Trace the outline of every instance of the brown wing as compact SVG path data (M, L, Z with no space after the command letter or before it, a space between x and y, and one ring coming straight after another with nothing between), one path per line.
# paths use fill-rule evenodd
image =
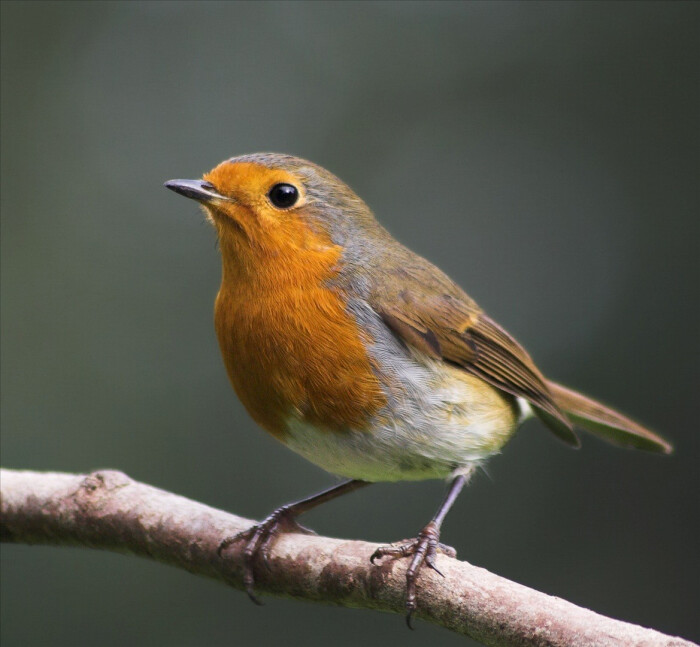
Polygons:
M570 445L579 446L579 441L572 429L571 422L555 402L545 380L525 350L504 330L481 311L466 295L462 296L454 284L446 286L452 294L417 289L414 283L414 290L406 289L397 294L384 293L376 296L374 306L390 329L408 344L432 356L458 365L496 387L515 396L525 398L533 407L535 412L555 434Z

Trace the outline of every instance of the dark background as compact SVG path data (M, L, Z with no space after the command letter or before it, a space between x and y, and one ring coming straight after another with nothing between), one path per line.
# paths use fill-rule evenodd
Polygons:
M609 401L668 436L678 448L672 458L621 451L586 436L581 452L568 450L532 421L462 496L446 523L443 536L464 558L511 579L614 617L699 639L698 364L699 51L700 7L697 3L152 3L2 3L2 460L4 467L81 472L101 467L120 468L136 479L258 519L281 503L312 492L334 480L255 428L228 385L213 332L212 307L220 272L213 234L196 206L162 188L164 179L198 176L228 156L263 150L294 153L326 166L352 185L398 238L442 267L528 348L546 374ZM148 561L86 550L2 546L2 645L389 645L464 644L464 640L422 622L413 634L394 616L272 599L257 609L239 592ZM309 514L307 523L322 533L384 542L415 534L439 504L441 482L375 485Z

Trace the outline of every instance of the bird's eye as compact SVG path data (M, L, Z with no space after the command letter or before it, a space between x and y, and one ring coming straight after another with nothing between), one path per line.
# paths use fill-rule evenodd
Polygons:
M279 209L287 209L293 206L298 201L299 195L298 189L293 185L285 183L280 183L273 186L269 191L268 196L272 204Z

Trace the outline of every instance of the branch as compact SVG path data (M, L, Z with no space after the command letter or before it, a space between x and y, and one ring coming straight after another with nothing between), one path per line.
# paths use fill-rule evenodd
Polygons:
M249 527L253 522L138 482L117 471L101 471L86 475L0 470L0 539L4 542L61 545L79 545L143 556L224 582L242 590L242 547L239 542L226 551L224 560L216 555L221 539ZM416 616L491 646L565 646L638 645L691 646L689 641L605 617L489 573L482 569L440 554L438 564L444 578L425 568L421 573ZM280 535L271 552L270 570L256 569L257 592L337 605L404 613L405 560L389 561L373 567L368 560L376 544L297 534Z

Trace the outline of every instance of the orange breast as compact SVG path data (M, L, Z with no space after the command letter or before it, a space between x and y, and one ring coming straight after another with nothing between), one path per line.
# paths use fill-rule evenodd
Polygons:
M241 401L254 419L278 438L284 440L285 422L292 414L322 428L338 431L349 428L360 429L386 402L365 345L366 340L351 317L346 313L343 296L327 284L334 274L340 255L340 249L331 245L301 254L284 252L256 261L254 271L244 271L245 262L226 272L216 301L215 326L224 361L231 381ZM243 251L224 249L222 240L222 256Z

